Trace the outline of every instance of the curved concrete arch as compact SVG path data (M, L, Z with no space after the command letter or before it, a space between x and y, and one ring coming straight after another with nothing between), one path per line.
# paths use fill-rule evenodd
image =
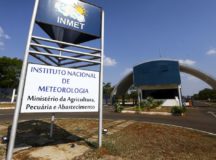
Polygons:
M200 79L205 82L209 85L215 90L216 90L216 79L213 77L207 74L206 74L199 70L189 66L179 63L180 71L194 76ZM116 95L124 95L133 83L133 72L131 72L128 74L116 85L115 86L112 92L111 96ZM159 61L161 60L157 60L155 61Z
M179 65L180 67L180 71L194 76L200 79L205 82L209 85L215 90L216 90L216 79L209 75L202 72L201 71L191 67L184 65L180 63Z
M111 94L111 98L112 97L115 95L124 95L133 83L133 73L132 71L128 74L116 85L115 86Z

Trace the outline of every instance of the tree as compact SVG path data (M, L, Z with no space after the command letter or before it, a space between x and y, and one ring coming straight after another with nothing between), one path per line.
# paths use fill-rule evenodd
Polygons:
M22 60L15 58L4 57L0 57L0 88L17 88L19 83L19 79L22 66Z
M133 100L133 105L137 105L138 94L137 91L132 91L130 95L130 96Z
M111 93L113 89L113 86L112 88L111 83L105 83L104 81L103 86L103 96L105 99L107 105L109 98L110 100Z
M209 100L207 99L215 100L216 98L216 90L214 90L206 88L206 89L201 90L198 94L194 94L193 97L193 99L204 100Z
M130 99L133 99L133 105L137 105L138 98L137 87L133 85L129 88L129 91L128 89Z

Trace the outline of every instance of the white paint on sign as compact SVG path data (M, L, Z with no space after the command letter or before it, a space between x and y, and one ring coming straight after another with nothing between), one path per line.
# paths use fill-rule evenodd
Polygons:
M47 66L35 64L28 64L27 74L25 82L24 92L22 101L21 112L24 113L35 113L48 112L52 113L59 112L98 112L99 90L99 72L81 70L75 69L71 69L59 67Z

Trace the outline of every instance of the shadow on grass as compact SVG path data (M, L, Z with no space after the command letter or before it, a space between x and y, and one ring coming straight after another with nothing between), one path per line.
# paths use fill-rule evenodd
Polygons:
M45 122L40 120L29 120L31 121L27 121L18 123L18 127L16 135L15 149L17 147L33 146L31 147L40 147L50 145L54 145L67 143L82 142L80 141L85 142L85 144L92 148L96 148L96 145L85 140L85 139L71 133L67 131L63 128L54 124L53 127L53 136L54 137L50 138L50 123ZM11 130L11 126L9 126L8 131L8 138L10 134L9 131Z

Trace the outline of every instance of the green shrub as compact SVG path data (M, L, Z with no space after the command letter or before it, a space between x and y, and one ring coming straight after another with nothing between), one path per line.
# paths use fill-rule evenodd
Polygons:
M119 103L115 103L114 106L114 110L115 112L120 113L123 109L123 108Z
M139 113L139 112L144 110L144 107L138 106L136 106L135 109L135 111Z
M171 108L171 113L174 115L180 115L185 112L186 112L186 108L184 107L179 106L175 106Z
M155 107L158 107L162 105L163 103L163 101L159 100L155 100Z
M140 102L140 109L142 110L146 108L148 110L158 107L163 103L163 101L155 100L155 99L151 97L147 97L146 100Z

